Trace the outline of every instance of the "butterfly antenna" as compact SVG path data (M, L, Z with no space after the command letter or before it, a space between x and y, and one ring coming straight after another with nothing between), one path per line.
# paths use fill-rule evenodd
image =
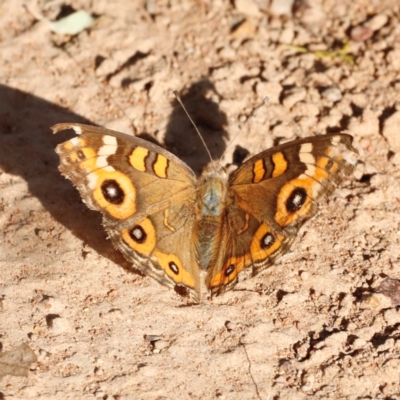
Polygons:
M240 133L242 133L244 129L254 117L255 117L259 110L261 108L269 101L269 97L267 96L263 99L262 103L255 108L249 117L243 125L244 126L239 125L239 127L240 131L236 134L226 148L221 157L220 159L221 161L223 157L234 142Z
M194 127L200 138L207 152L211 162L213 159L209 150L199 130L189 114L182 101L177 91L175 89L173 92L177 100L180 104L190 121Z

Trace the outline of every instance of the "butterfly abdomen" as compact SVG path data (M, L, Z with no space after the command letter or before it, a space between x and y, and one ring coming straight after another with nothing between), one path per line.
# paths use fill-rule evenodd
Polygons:
M207 165L198 181L196 205L196 224L194 229L196 257L201 269L207 270L210 265L214 265L218 256L221 239L221 233L222 219L224 215L226 207L226 199L228 187L228 176L224 168L216 160Z
M195 238L195 250L197 262L202 270L207 270L212 265L214 265L217 259L221 242L221 217L206 217L197 222L194 234Z

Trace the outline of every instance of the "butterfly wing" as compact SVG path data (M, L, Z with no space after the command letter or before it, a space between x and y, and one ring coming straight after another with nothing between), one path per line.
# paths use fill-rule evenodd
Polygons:
M173 288L177 285L186 287L195 300L199 293L199 269L190 247L181 244L191 242L195 213L193 208L196 196L196 177L192 170L178 158L160 147L139 138L98 127L69 123L52 126L54 132L72 128L79 136L58 145L56 151L60 157L60 172L74 183L88 207L103 213L103 224L113 243L135 267L164 285Z
M248 160L231 175L228 196L230 203L225 214L222 229L222 240L224 251L215 265L210 268L205 282L214 295L230 289L237 283L238 273L250 266L253 275L272 264L281 255L288 251L300 227L318 211L318 202L328 197L345 176L352 172L356 163L355 155L356 151L352 145L352 136L345 134L332 134L296 140L265 151Z

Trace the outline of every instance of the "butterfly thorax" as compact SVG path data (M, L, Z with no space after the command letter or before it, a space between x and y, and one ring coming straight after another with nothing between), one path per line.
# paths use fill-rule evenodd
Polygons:
M197 188L196 217L195 235L196 237L195 243L197 259L202 269L205 270L215 263L218 255L221 236L221 223L226 207L226 200L228 185L228 176L225 169L216 160L207 165L199 179Z
M197 198L198 216L201 219L208 216L213 217L219 217L225 208L225 202L228 185L228 177L225 169L217 161L213 161L207 165L199 179L197 188L198 194Z

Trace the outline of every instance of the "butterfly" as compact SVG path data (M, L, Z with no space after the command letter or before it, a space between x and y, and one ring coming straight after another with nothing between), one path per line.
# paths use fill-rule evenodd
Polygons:
M169 288L185 288L193 301L200 301L204 296L217 295L234 288L242 271L254 275L273 264L278 257L288 251L300 227L316 213L321 200L328 197L339 183L355 168L357 151L352 145L353 138L347 134L329 134L299 139L279 145L255 155L229 174L219 161L211 161L199 177L179 158L159 146L137 137L99 127L73 123L60 123L51 128L55 132L72 128L78 136L58 145L56 151L60 157L60 172L74 183L87 206L102 213L104 227L116 248L139 270Z

